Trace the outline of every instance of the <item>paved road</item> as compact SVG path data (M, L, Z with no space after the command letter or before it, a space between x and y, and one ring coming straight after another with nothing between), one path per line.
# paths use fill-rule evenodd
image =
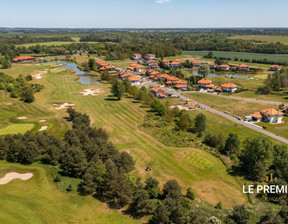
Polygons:
M192 99L182 95L182 93L199 93L201 92L191 91L187 91L177 92L172 89L166 87L167 91L169 91L176 95L180 98L185 101L188 100L194 102L192 103L197 103L206 110L221 116L234 122L258 132L275 139L283 143L288 144L288 139L279 136L267 131L263 129L243 121L224 113L224 112L219 111L200 103ZM278 105L282 103L279 103L275 102L250 99L238 97L231 97L222 95L218 95L218 96L231 98L236 99L244 100L251 102L264 103L274 105ZM158 86L160 85L154 82L149 83L154 86ZM122 71L123 69L122 68L118 68L114 66L116 70ZM98 60L100 59L96 58L94 59ZM210 93L205 93L208 94L212 94Z
M282 104L282 102L270 101L261 100L246 98L230 96L218 94L206 92L202 91L204 92L198 91L182 91L182 93L199 93L211 95L225 98L229 98L232 99L245 101L250 102L260 103L273 105L277 105L277 106L281 104ZM284 105L287 106L288 104Z
M288 144L288 139L281 137L263 129L241 120L239 120L236 118L222 112L214 109L203 104L199 103L199 105L205 109L232 121L246 127L270 137L275 139L283 143ZM182 99L185 100L189 100L193 102L194 103L198 103L198 102L190 98L189 98L182 95L180 94L186 91L184 91L180 93L178 92L173 92L177 95Z

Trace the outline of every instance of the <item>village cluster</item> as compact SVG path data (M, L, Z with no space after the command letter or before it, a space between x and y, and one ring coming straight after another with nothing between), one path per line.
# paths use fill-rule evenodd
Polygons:
M159 85L154 85L150 87L150 90L157 98L178 97L171 89L180 90L187 90L188 85L187 81L171 75L160 73L162 72L157 71L160 67L155 54L147 54L143 58L141 54L133 54L130 58L136 62L129 65L126 70L119 69L104 61L100 60L95 60L97 68L101 71L105 71L118 70L118 77L123 81L128 80L131 86L138 86L142 84L147 80L151 83L158 83ZM288 107L285 107L282 112L271 108L266 109L259 112L256 112L245 117L245 121L256 123L258 122L279 123L283 123L283 115L288 113ZM197 81L198 89L209 92L224 92L233 93L238 90L238 85L228 82L225 83L220 86L215 86L212 81L206 78L202 78L201 80ZM163 59L161 62L166 66L173 68L180 67L183 62L179 59L169 60ZM208 62L207 65L211 68L216 68L222 71L227 71L231 69L230 65L226 64L218 65L213 62ZM28 56L21 56L13 59L15 62L29 62L38 60L34 57ZM236 67L231 67L234 69L245 71L249 71L249 65L241 64ZM277 65L273 65L268 69L271 71L278 71L282 69L282 67ZM192 62L194 67L199 67L203 62L196 60ZM144 67L148 67L148 71L144 71ZM89 95L86 92L82 95ZM94 95L98 94L93 92ZM131 73L135 71L135 74Z

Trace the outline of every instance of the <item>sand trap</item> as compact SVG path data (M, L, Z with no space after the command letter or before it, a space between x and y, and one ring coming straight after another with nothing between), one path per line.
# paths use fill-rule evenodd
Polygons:
M68 109L66 108L76 105L74 104L65 103L61 105L57 104L54 104L52 105L59 106L54 108L58 110L63 109Z
M43 131L47 129L49 127L47 126L43 126L37 131Z
M33 175L33 173L26 173L22 174L15 172L9 172L11 173L7 173L3 178L0 178L0 184L6 184L15 179L27 180L31 178Z
M42 74L47 73L47 71L45 71L32 75L33 78L38 79L42 79L43 78Z
M39 123L42 123L48 121L46 120L39 120Z
M90 95L95 96L99 94L100 92L100 90L99 89L93 90L89 89L85 89L83 92L79 92L84 96L86 96Z
M24 117L19 117L16 119L23 120L29 118L27 117L22 116Z
M5 105L9 105L7 106L12 105L12 103L8 103Z

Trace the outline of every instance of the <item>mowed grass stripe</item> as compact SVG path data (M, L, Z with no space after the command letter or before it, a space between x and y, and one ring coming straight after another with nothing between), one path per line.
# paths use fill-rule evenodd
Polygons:
M27 132L28 131L32 130L34 126L34 124L14 124L7 126L3 128L0 128L0 135L15 134L19 134L17 133L23 134Z

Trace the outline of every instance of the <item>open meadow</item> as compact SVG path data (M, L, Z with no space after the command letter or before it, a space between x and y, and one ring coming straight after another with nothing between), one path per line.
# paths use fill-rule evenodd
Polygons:
M230 58L233 60L235 58L242 59L246 59L253 60L251 59L261 60L266 59L269 61L274 61L278 63L283 63L288 60L288 55L274 54L266 54L254 53L234 52L233 52L213 51L213 55L217 57L221 57ZM203 56L208 54L208 51L183 51L183 55Z
M270 43L275 43L280 42L280 43L288 45L288 36L274 35L234 35L228 38L230 39L234 39L249 40L260 41Z

